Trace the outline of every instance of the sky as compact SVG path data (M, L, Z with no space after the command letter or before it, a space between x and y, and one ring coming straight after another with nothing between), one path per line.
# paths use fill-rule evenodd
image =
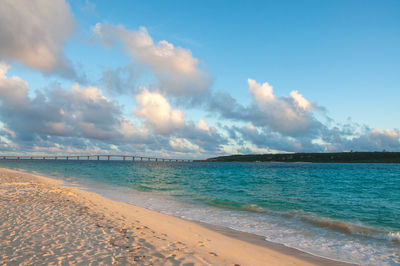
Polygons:
M400 151L400 1L368 1L165 1L3 0L0 4L0 154L117 154L148 155L170 158L206 158L230 154L301 152Z

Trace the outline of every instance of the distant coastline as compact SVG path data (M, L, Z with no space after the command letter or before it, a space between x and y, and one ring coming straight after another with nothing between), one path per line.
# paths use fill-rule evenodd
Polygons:
M221 156L203 160L209 162L297 162L320 163L400 163L400 152L342 152L340 153L308 153L276 154L259 154L237 155Z

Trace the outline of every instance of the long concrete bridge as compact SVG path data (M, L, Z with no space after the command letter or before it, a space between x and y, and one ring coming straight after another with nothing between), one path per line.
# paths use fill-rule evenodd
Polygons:
M194 160L186 159L174 159L166 158L150 157L144 156L122 155L61 155L43 156L37 155L33 156L25 155L0 155L0 160L14 159L19 160L40 160L38 159L45 160L51 159L54 160L109 160L113 159L114 160L120 160L127 161L125 160L138 161L144 161L167 162L191 162Z

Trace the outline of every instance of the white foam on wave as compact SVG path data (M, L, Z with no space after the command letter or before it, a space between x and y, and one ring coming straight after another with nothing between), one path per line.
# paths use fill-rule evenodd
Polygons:
M390 232L388 235L388 239L392 241L400 242L400 232Z

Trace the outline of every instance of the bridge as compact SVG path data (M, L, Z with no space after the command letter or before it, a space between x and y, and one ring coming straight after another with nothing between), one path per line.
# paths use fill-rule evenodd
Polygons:
M14 159L17 160L63 160L109 160L113 159L114 160L120 160L127 161L125 160L136 161L144 161L167 162L193 162L193 160L187 159L173 159L167 158L149 157L145 156L123 155L63 155L43 156L37 155L33 156L25 155L17 156L19 155L13 155L9 156L5 155L0 155L0 160Z

